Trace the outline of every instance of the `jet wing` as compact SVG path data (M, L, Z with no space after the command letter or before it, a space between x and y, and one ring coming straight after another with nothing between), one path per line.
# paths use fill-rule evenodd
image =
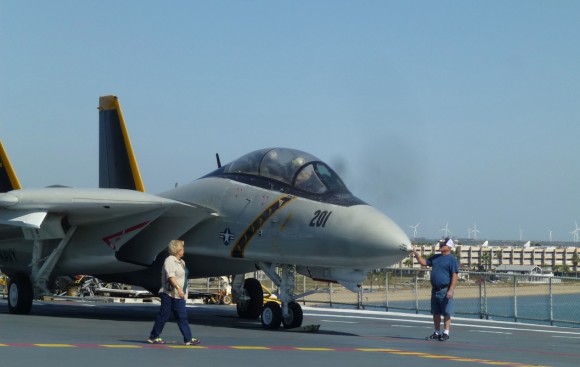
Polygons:
M2 222L4 224L40 228L43 222L42 213L58 213L66 216L69 224L75 226L91 224L101 221L107 221L113 218L158 209L173 204L173 201L147 194L128 190L77 189L60 187L58 188L30 189L16 190L0 194L0 218L4 218Z
M4 211L0 210L0 224L4 224L10 226L14 226L26 228L39 228L47 215L47 211L25 210L6 210Z
M75 234L73 241L80 244L79 251L88 251L87 246L94 246L98 243L107 245L116 252L118 260L146 265L150 265L171 239L175 239L200 222L216 215L212 210L137 191L117 189L80 189L56 188L14 190L0 195L0 225L11 227L22 227L26 240L64 237L67 226L77 226L78 230ZM82 252L78 252L78 256L83 257Z

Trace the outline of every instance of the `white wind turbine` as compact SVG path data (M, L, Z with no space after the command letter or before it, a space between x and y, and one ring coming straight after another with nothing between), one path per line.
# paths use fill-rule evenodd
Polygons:
M449 229L448 226L448 222L447 222L445 227L440 230L444 232L444 237L448 237L449 234L452 233Z
M417 225L411 226L411 225L408 227L413 228L413 237L416 238L418 234L417 228L419 227L420 223L415 224Z
M551 228L549 231L549 241L552 242L552 235L553 231Z
M579 236L580 226L579 228L576 220L575 222L575 229L571 232L570 232L573 236L573 242L578 242L579 238Z
M481 232L477 229L477 226L475 222L474 225L474 226L472 230L471 231L473 234L473 238L476 239L477 239L477 234Z

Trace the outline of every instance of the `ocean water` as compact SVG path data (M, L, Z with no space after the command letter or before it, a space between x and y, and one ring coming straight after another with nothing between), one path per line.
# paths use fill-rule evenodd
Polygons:
M552 296L551 301L549 295L519 296L514 300L514 296L464 299L455 299L455 316L471 318L482 318L495 320L559 326L576 327L580 328L580 294L561 294ZM426 300L412 301L388 301L388 311L409 312L423 314L430 314L430 301ZM363 303L363 307L367 309L387 309L385 302L376 303Z

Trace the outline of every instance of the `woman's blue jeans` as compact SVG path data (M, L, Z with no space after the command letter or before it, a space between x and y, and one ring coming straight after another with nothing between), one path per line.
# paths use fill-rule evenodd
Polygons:
M183 336L185 342L191 341L192 337L191 330L188 323L188 317L186 307L186 300L173 298L165 293L160 293L161 303L160 309L158 313L152 330L150 334L150 339L158 338L161 334L166 323L170 317L172 313L175 317L180 331Z

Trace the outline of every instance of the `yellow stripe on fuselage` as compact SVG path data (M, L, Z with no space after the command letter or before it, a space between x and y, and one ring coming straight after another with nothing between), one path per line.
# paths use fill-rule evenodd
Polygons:
M268 219L275 213L285 205L295 198L293 195L283 195L276 200L259 215L246 229L243 234L239 237L231 251L231 257L241 258L245 257L245 251L250 241Z

